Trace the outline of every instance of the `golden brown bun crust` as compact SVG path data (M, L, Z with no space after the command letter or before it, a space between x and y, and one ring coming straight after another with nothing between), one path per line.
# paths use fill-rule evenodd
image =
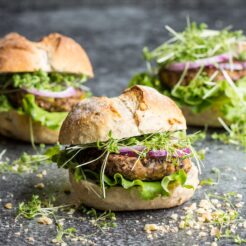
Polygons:
M222 126L218 120L218 116L219 117L223 118L218 108L214 107L210 107L207 109L199 113L194 113L189 107L185 106L181 107L183 113L186 119L187 125L194 126L199 126L218 127L222 127Z
M5 112L1 112L0 115L0 134L5 136L30 142L30 128L29 117L25 115L21 115L16 112L17 111L11 110L13 111ZM41 125L37 122L32 122L33 131L34 137L34 141L35 143L39 143L52 144L57 142L58 140L59 131L57 130L52 130L46 127Z
M81 204L98 209L102 210L123 211L140 210L169 208L181 205L192 197L199 183L198 176L198 172L197 168L193 165L187 176L187 184L193 185L194 189L189 189L179 186L176 187L171 190L171 195L168 197L158 197L152 200L143 200L139 195L136 186L128 190L121 187L112 187L106 190L106 198L102 199L97 195L101 193L100 187L94 183L89 181L84 181L76 182L74 178L72 173L70 171L70 181L73 189L73 193L74 199L76 203Z
M146 86L135 86L126 90L118 97L113 98L101 97L95 97L84 100L75 106L64 121L60 131L59 140L61 144L82 144L108 140L108 135L111 130L114 138L119 139L162 131L186 130L186 121L181 111L173 101L169 97L164 96L154 89Z
M89 59L83 48L76 42L70 38L57 33L50 34L38 42L33 42L20 35L17 33L11 33L0 39L0 73L29 72L33 72L39 70L50 72L54 71L68 73L83 74L93 78L93 70Z

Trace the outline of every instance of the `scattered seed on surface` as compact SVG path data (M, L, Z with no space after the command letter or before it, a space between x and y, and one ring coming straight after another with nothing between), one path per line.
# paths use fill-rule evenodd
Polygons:
M43 183L39 183L33 186L36 188L39 189L44 189L45 185Z
M12 203L7 203L3 206L7 209L12 209L13 206Z
M53 223L52 219L48 218L50 217L43 216L39 218L38 217L37 222L40 224L49 225Z

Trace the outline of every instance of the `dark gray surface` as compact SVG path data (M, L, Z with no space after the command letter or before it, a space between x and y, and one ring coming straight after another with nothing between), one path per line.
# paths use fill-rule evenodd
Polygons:
M68 5L63 1L59 6L58 1L49 1L46 5L42 5L36 1L24 1L20 4L8 1L0 1L0 35L13 31L17 31L35 40L50 32L60 32L73 37L86 48L94 66L96 78L92 80L87 84L96 95L116 96L127 86L127 82L133 74L145 68L141 56L141 51L144 45L153 47L166 38L166 34L163 30L164 25L170 25L181 31L185 24L185 18L188 14L192 20L205 22L216 28L220 28L231 24L238 28L245 28L244 24L246 3L242 1L220 1L216 3L212 1L196 1L192 0L175 5L172 1L155 1L153 5L148 1L131 1L125 2L121 0L119 5L112 1L104 5L99 1L81 1L78 8L74 4L78 1L73 1ZM32 186L41 181L34 175L26 175L22 176L5 174L0 176L0 245L29 245L27 237L32 236L35 240L34 245L51 245L50 241L55 235L54 226L39 225L34 221L27 221L15 222L15 209L7 210L2 207L7 202L12 202L15 208L19 202L30 198L32 194L39 192ZM93 240L99 245L190 245L195 244L204 245L206 240L198 241L182 232L176 233L170 233L153 241L147 240L146 235L143 231L144 224L164 222L173 212L181 213L181 207L169 210L152 211L128 213L117 213L117 219L118 227L103 234L99 230ZM236 191L244 195L244 202L246 195L246 186L245 175L246 157L244 153L234 147L207 140L203 146L209 148L204 164L203 177L210 177L211 168L215 166L222 170L222 179L218 186L206 188L212 191L224 192ZM62 170L58 170L53 165L44 181L46 186L40 195L54 194L69 201L70 197L63 194L64 189L67 185L66 173ZM5 139L0 136L0 150L7 149L7 156L14 160L23 151L32 151L30 145L15 141ZM80 222L75 219L71 218L66 220L66 224L77 228L80 234L89 234L96 230L87 222ZM198 191L191 202L198 201L206 189ZM13 233L21 231L21 236L17 236ZM227 245L226 241L222 241L220 245ZM24 232L24 228L29 228L28 232ZM246 215L245 207L242 214ZM28 10L27 7L31 7L33 11ZM23 227L19 228L22 222Z

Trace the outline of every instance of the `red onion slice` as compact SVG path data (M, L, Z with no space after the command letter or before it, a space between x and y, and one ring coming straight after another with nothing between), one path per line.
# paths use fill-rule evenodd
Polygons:
M165 150L154 150L156 151L152 150L148 152L148 156L150 157L157 158L162 157L166 157L168 154L169 153Z
M143 146L133 146L129 147L124 147L120 148L120 154L122 155L126 155L132 157L137 157L139 152L143 151L146 148ZM168 156L168 152L165 150L152 150L148 152L147 155L152 158L159 158ZM188 148L182 148L184 149L177 150L175 154L173 154L173 157L181 157L186 156L190 154L191 154L191 150Z
M76 93L76 89L72 87L68 87L66 90L62 91L56 92L41 90L34 89L34 88L30 89L22 88L29 93L39 96L45 97L56 98L64 98L74 96Z
M246 68L246 62L238 62L234 63L231 63L233 64L227 63L222 63L218 64L218 67L222 69L229 70L242 70Z
M229 61L231 57L230 55L225 53L220 55L202 59L199 59L193 62L191 61L174 63L167 66L166 69L172 71L182 71L186 69L194 69L198 68L202 66L208 66L213 65L217 63L225 62Z
M144 146L140 146L136 145L137 146L125 147L121 147L120 150L119 149L121 155L128 155L126 156L134 157L138 156L138 153L136 152L140 152L144 150L145 148Z

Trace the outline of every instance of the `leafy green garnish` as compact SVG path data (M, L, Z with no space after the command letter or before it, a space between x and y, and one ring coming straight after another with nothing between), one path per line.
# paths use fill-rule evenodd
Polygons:
M146 47L144 50L144 56L147 61L155 60L159 64L164 65L169 64L174 62L178 62L195 61L195 60L210 57L224 53L235 53L237 46L239 41L243 41L245 39L242 34L242 31L229 31L228 29L224 29L220 31L211 30L207 28L207 25L203 23L199 25L193 22L188 24L186 28L183 32L177 32L169 26L166 26L167 31L171 34L172 38L154 50L150 52Z
M57 211L58 207L52 207L54 206L50 204L50 206L48 207L44 207L38 195L33 195L31 199L31 200L26 203L25 202L21 202L18 207L18 211L17 216L16 218L23 217L27 219L32 219L38 216L45 216L49 217L49 216L53 215L53 213Z
M208 77L206 74L202 73L194 78L187 86L180 85L171 89L171 90L163 87L160 91L173 99L180 105L188 106L194 113L199 113L212 107L214 110L218 111L226 122L230 125L227 127L222 123L228 132L220 134L216 133L212 135L212 138L228 143L240 145L246 147L246 77L244 77L235 83L235 88L225 80L220 80L215 83L211 81L211 77ZM129 84L138 83L143 85L147 85L146 80L151 81L153 76L155 76L144 72L145 79L141 80L142 75L136 75L134 81L133 79ZM153 83L151 87L156 87ZM234 91L236 87L237 92Z
M1 95L0 93L0 112L5 112L9 111L13 108L9 102L6 96L5 95Z
M32 120L36 121L42 123L40 124L54 130L58 130L61 126L62 123L66 117L68 113L66 112L49 112L43 109L36 104L34 95L28 94L26 94L22 101L22 108L18 110L20 111L18 112L23 113L26 115L30 116Z
M138 179L136 180L130 181L124 178L120 173L116 173L113 178L110 178L105 175L105 183L108 187L121 186L125 189L129 189L135 187L139 187L138 192L141 198L145 200L150 200L156 198L154 197L163 196L169 196L170 194L170 187L172 184L179 185L186 188L194 188L185 184L187 177L186 173L182 170L182 169L168 176L166 176L160 181L143 181Z
M202 186L209 185L210 186L215 184L214 180L210 178L206 179L204 179L200 181L200 185Z
M142 73L137 74L133 76L128 85L130 87L134 86L135 85L142 85L151 87L156 89L160 91L163 91L163 85L158 78L154 75L152 75L146 72L142 72Z
M100 214L96 209L92 208L89 209L89 208L82 206L81 205L80 209L82 212L92 217L91 221L90 222L95 226L102 230L106 230L110 228L115 228L117 225L115 221L116 221L116 218L115 213L109 210L109 211L100 212Z
M164 177L161 181L151 182L136 180L130 181L126 179L120 174L118 173L112 178L107 177L104 173L108 158L110 153L119 153L121 147L129 147L137 145L146 147L141 151L136 151L140 158L145 157L150 150L166 150L168 154L166 158L174 163L174 165L184 158L188 158L193 154L197 158L196 154L190 144L190 138L186 136L184 132L159 132L161 133L150 134L118 140L113 138L112 133L109 133L109 140L105 142L101 142L84 145L78 145L67 147L58 154L53 156L52 160L57 163L58 167L68 168L73 170L76 180L79 181L86 178L86 174L83 170L83 167L102 158L103 162L99 175L93 174L95 179L99 181L103 192L103 197L106 197L106 186L114 186L119 185L127 189L135 186L139 186L139 194L144 199L152 199L159 195L169 195L168 186L172 183L178 183L187 188L192 188L185 185L186 177L185 171L181 170L167 177ZM81 164L79 158L76 158L80 151L87 149L88 148L97 148L102 151L102 154L94 159ZM189 148L193 153L178 158L177 151L184 148ZM176 153L176 157L172 157L175 155Z
M227 143L237 144L246 147L246 76L235 83L225 78L215 82L212 80L217 76L215 72L211 77L201 68L193 79L186 85L182 85L182 79L171 89L165 86L165 84L159 81L158 74L159 67L167 66L169 64L177 62L187 62L210 57L225 53L229 53L236 59L241 60L245 60L245 51L238 51L238 44L246 39L240 31L233 32L228 29L224 29L220 31L211 30L204 24L189 23L184 31L179 33L167 26L165 27L173 37L162 45L151 52L145 47L143 52L147 65L147 72L135 75L129 83L129 86L138 84L153 87L175 100L180 105L188 106L193 112L198 113L210 108L219 113L229 126L225 127L226 123L222 124L228 133L219 134L215 133L212 137ZM156 61L157 67L151 67L150 61Z
M16 220L21 217L28 219L40 218L49 219L51 220L51 217L55 222L55 224L57 233L56 238L51 241L54 243L64 243L63 237L76 238L78 239L83 238L76 235L76 231L78 231L73 227L71 227L64 229L63 224L58 221L56 215L58 211L65 208L72 207L72 205L68 205L54 206L53 205L50 201L46 202L42 201L41 200L38 195L33 195L30 201L26 202L21 202L18 207L18 211L17 213Z
M87 79L88 78L84 75L78 75L63 73L59 73L55 72L49 73L39 70L35 72L6 74L0 76L0 88L4 91L8 86L12 86L14 88L23 88L30 89L34 88L38 90L59 91L65 90L67 86L80 87L82 83L84 83Z
M41 124L42 125L54 130L58 130L61 126L62 123L66 117L68 113L69 112L49 112L38 106L35 101L35 96L31 94L26 94L23 99L22 101L22 105L17 110L18 113L23 114L30 116L31 119L36 122L40 122ZM16 110L10 105L9 101L5 95L0 95L0 112L6 112L12 110Z
M60 244L65 242L64 241L63 238L66 237L72 237L76 238L76 232L77 232L76 228L72 227L71 227L64 229L63 225L61 223L57 223L56 226L57 233L56 237L52 242Z
M6 152L6 150L3 150L0 154L0 173L4 173L6 172L19 174L26 173L31 173L37 171L40 166L41 165L45 163L49 164L50 162L51 164L51 157L56 154L60 151L60 147L59 145L55 145L55 146L49 148L45 151L43 153L29 154L25 152L22 153L19 158L15 160L12 162L7 158L4 159L4 155Z
M203 186L208 185L212 186L210 185L216 185L220 182L221 174L220 170L219 169L214 167L213 169L212 167L211 173L215 174L216 176L216 180L217 178L216 182L214 179L210 178L204 179L200 181L200 185Z

